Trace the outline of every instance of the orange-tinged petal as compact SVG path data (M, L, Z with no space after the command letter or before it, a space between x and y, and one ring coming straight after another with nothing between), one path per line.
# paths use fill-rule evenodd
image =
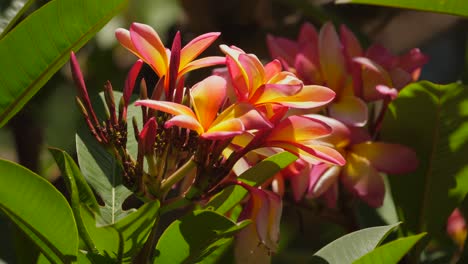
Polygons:
M164 46L159 36L153 28L147 25L138 23L133 23L130 28L130 36L133 44L136 49L141 56L144 61L147 62L160 77L166 74L168 69L168 57Z
M276 99L276 102L284 106L295 108L299 108L306 109L313 108L325 105L333 100L335 96L335 92L329 88L317 85L306 85L308 86L303 86L301 90L297 93L292 96L285 97Z
M246 103L239 103L230 106L221 113L220 114L213 123L211 129L216 129L220 130L219 126L224 123L228 120L232 120L236 119L240 121L244 126L244 130L263 129L267 129L272 127L272 124L261 115L256 109L253 105Z
M265 146L280 148L284 150L288 151L311 164L317 164L325 162L325 163L339 165L344 165L346 162L340 153L331 147L323 145L304 145L299 143L283 141L267 141Z
M385 187L382 175L373 167L367 159L354 154L349 154L347 157L347 163L343 171L343 175L342 179L345 186L351 191L356 194L364 201L373 207L378 207L382 205L385 193Z
M367 123L368 117L368 111L366 103L359 98L354 96L344 96L339 99L339 101L335 102L328 107L330 116L337 119L342 122L348 125L362 127Z
M194 39L191 41L186 45L184 47L181 51L181 54L180 67L183 68L190 62L199 55L205 50L219 37L220 33L218 32L210 32L212 33L207 33L199 36Z
M194 117L186 115L177 115L165 122L165 127L168 128L173 127L171 126L176 126L189 129L195 131L200 135L204 134L204 130L200 123Z
M141 58L141 57L137 50L133 44L130 36L130 32L127 30L122 28L118 28L115 32L115 36L116 38L121 44L123 46L133 53L138 57Z
M271 103L279 103L283 99L291 97L298 93L302 87L301 83L296 85L282 84L265 84L258 88L255 94L253 94L249 100L251 103L257 105Z
M338 181L341 171L342 167L333 165L327 169L319 176L317 180L311 188L310 192L311 192L312 197L318 197L325 193L327 191ZM319 166L321 165L316 165L313 167ZM330 165L326 165L324 166L328 166Z
M395 174L407 173L416 169L419 163L415 152L411 149L403 145L378 142L366 142L354 145L353 145L350 151L359 156L365 158L378 170L386 173Z
M345 80L345 74L346 70L345 61L341 44L337 33L332 23L325 23L320 31L319 38L320 65L321 67L322 73L327 84L326 85L338 93L341 89Z
M329 125L322 121L310 117L304 116L290 116L283 120L278 124L274 127L273 131L269 134L266 140L269 141L298 142L304 141L308 141L315 138L329 135L332 131L332 129Z
M244 54L240 54L238 59L241 66L245 71L247 75L248 81L249 93L251 94L255 93L255 90L262 85L266 81L263 66L259 60L255 56Z
M250 90L249 86L249 82L247 74L240 63L238 59L239 55L244 53L238 49L232 48L225 45L220 45L220 49L227 55L226 62L228 68L232 83L239 101L244 101L248 99Z
M191 71L201 68L213 66L218 65L222 65L226 63L226 59L225 57L215 56L208 56L210 57L206 57L193 61L192 61L187 64L182 68L182 66L179 70L179 76L181 76Z
M226 80L221 77L213 75L194 85L190 92L193 107L198 120L199 120L206 132L211 125L216 117L221 106L224 102L226 97Z
M233 137L241 134L245 131L245 127L241 121L242 120L236 119L228 119L230 120L225 120L216 124L216 125L209 128L206 132L201 135L201 137L209 139L224 139Z
M174 115L186 115L192 117L196 119L196 116L194 112L188 107L187 106L171 102L165 101L160 101L145 99L147 100L139 100L135 102L135 106L144 106L157 110L168 113Z

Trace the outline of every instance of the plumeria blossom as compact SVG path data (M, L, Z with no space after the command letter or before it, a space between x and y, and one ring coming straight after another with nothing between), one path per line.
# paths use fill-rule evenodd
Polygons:
M242 230L236 237L237 244L239 244L238 250L236 250L236 256L239 262L243 262L239 259L244 259L249 260L253 257L260 259L269 258L272 252L276 252L278 248L280 224L280 222L282 211L282 201L280 196L270 191L256 188L239 181L237 184L245 188L249 192L250 197L238 220L251 219L253 224ZM244 250L247 246L248 250ZM257 247L257 249L251 249Z
M368 113L366 102L381 100L389 98L394 99L399 90L412 81L418 78L421 66L427 62L428 58L417 49L413 49L408 53L400 57L394 56L381 46L375 45L364 51L357 39L347 27L342 24L339 35L331 23L325 23L318 34L312 25L305 23L301 29L297 41L287 39L279 37L267 36L267 42L272 58L278 58L286 68L295 73L306 84L318 84L328 86L338 94L332 104L328 107L330 116L339 120L349 125L361 127L367 123Z
M335 188L334 186L339 178L347 190L356 195L371 206L378 207L382 205L385 192L385 188L382 173L393 174L401 174L410 172L416 169L418 165L418 160L414 151L409 148L399 144L395 144L380 142L374 142L370 140L370 136L363 129L357 128L350 129L337 121L323 116L314 115L315 118L328 121L333 126L334 130L328 140L338 146L338 150L342 153L346 160L346 164L342 167L325 164L321 164L310 167L309 195L313 197L317 197L322 195L328 191L334 192ZM336 201L336 194L332 194L327 197Z
M178 79L185 74L190 71L201 68L225 63L224 57L215 56L207 57L196 60L193 60L199 55L210 45L217 39L220 33L214 32L204 34L194 39L181 49L180 33L177 33L171 51L165 47L156 31L148 25L139 23L132 23L129 30L120 28L116 30L115 35L119 42L126 48L133 53L139 58L149 65L160 78L165 77L165 87L166 91L174 87Z
M463 249L467 235L467 232L466 221L463 215L457 207L451 214L448 219L447 222L446 231L447 233L452 239L460 249Z
M232 137L240 134L247 130L270 128L271 124L251 105L246 103L233 104L219 114L218 113L226 99L226 81L222 78L218 76L211 76L196 84L190 91L190 97L193 110L185 105L179 104L173 102L152 100L139 100L134 104L138 106L145 106L150 108L168 113L174 116L165 123L166 128L174 126L178 126L196 131L202 137L208 139L220 139Z
M273 115L271 105L293 108L308 109L322 106L333 100L335 93L331 90L325 87L317 85L305 85L292 72L283 71L280 61L274 60L264 66L256 56L252 54L247 54L239 48L232 46L221 45L220 48L227 56L226 62L228 67L230 78L238 101L247 102L254 105L258 108L263 107L267 108L266 114L269 117Z

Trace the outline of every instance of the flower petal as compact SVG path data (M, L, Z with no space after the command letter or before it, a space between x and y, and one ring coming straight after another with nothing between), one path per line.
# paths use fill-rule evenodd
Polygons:
M160 101L145 99L147 100L139 100L135 102L135 106L144 106L157 110L168 113L174 115L185 115L190 116L196 119L196 116L194 112L188 107L187 106L171 102L165 101Z
M274 141L295 142L308 141L312 139L329 135L332 131L331 127L324 122L310 117L304 116L290 116L283 120L273 128L272 132L268 136L265 140L268 141Z
M190 62L199 55L205 50L219 37L220 33L218 32L211 32L199 36L194 39L191 41L186 45L185 45L181 51L180 68L183 68Z
M366 58L362 57L357 57L352 60L360 65L361 65L361 72L363 89L362 92L362 98L367 101L373 101L383 99L383 97L376 89L376 85L385 85L389 87L393 87L393 84L389 74L383 67L376 63Z
M328 107L330 116L348 125L362 127L367 123L368 117L368 111L366 103L357 97L353 96L343 96L337 102L333 103Z
M179 70L179 74L177 75L181 76L191 71L202 68L218 65L222 65L226 63L226 59L225 57L215 56L208 56L210 57L206 57L193 61L192 61L187 64L182 68L182 66Z
M338 93L341 90L345 80L345 59L343 55L343 51L341 45L338 35L332 23L328 22L329 23L324 24L321 30L320 29L319 40L320 64L323 75L328 87L329 87Z
M177 126L182 128L186 128L195 131L200 135L204 134L204 130L200 123L194 117L185 115L177 115L165 122L165 128L169 128L173 126Z
M133 44L130 36L130 32L127 30L122 28L118 28L115 32L115 36L118 41L119 41L121 45L133 53L138 57L141 58L141 57L137 50Z
M285 97L276 99L276 102L281 104L281 105L290 107L295 108L308 109L322 106L330 102L334 99L336 95L334 91L326 87L317 85L307 85L302 87L300 91L292 96Z
M130 30L130 34L131 40L135 48L141 56L143 60L149 64L158 75L160 77L166 74L168 69L168 59L167 55L166 50L159 36L153 28L147 25L138 23L132 23Z
M304 115L312 118L320 120L328 125L332 128L332 133L324 137L320 138L320 140L329 143L333 145L337 148L343 148L347 146L350 142L351 132L349 128L344 124L336 119L317 114L310 114L308 115Z
M309 60L315 65L319 68L320 62L319 57L318 42L319 44L317 31L313 25L309 23L304 23L300 30L298 38L299 52L298 56L300 53ZM296 58L297 61L297 55Z
M411 149L405 146L398 144L394 144L378 142L367 142L353 145L350 151L366 159L379 171L391 174L398 174L411 172L416 169L419 163L415 152Z
M322 195L331 188L334 184L338 182L338 179L341 172L342 167L333 165L331 166L327 164L323 164L325 165L315 165L313 166L314 168L320 166L328 166L328 168L322 172L322 173L317 179L314 184L309 185L310 192L312 195L312 197L318 197ZM319 169L321 169L322 168L312 169L311 175L317 177L316 175Z
M271 35L267 35L267 46L269 50L270 54L273 59L277 59L280 58L284 60L285 60L288 65L294 65L294 59L296 55L298 52L298 47L296 43L295 42L285 38L279 37L275 37Z
M356 194L364 201L373 207L379 207L382 205L385 193L385 187L382 175L373 167L368 160L353 154L347 155L347 163L343 171L343 175L342 179L345 186L351 191Z
M243 125L243 130L266 129L271 128L272 124L267 120L257 111L255 107L250 104L246 103L233 104L217 116L210 129L210 131L221 131L227 128L226 125L233 124L236 123L229 123L229 120L239 120ZM231 131L232 129L227 130Z
M205 130L206 132L216 117L221 106L224 102L226 97L226 80L221 77L213 75L205 79L193 86L190 92L193 107L198 120Z
M264 66L265 75L265 79L267 82L273 77L281 72L282 70L281 62L278 60L276 59L268 63Z
M131 96L135 86L138 75L143 65L143 61L142 60L138 60L132 67L127 76L123 93L123 97L126 105L128 105Z
M341 154L337 151L331 147L319 144L313 145L304 145L299 143L282 141L269 141L264 144L270 147L276 147L281 148L292 153L296 155L300 158L314 165L325 162L329 164L344 165L346 162Z

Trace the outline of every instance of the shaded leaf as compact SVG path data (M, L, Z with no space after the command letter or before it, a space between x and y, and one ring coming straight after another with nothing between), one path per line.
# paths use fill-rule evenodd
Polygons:
M175 221L164 231L157 244L156 249L157 251L154 263L197 263L204 260L205 257L209 256L213 253L220 247L226 246L227 243L231 243L234 234L239 231L250 223L250 221L244 221L238 224L234 223L229 219L215 212L206 210L197 210ZM202 263L210 263L206 261Z
M388 234L395 230L400 223L391 225L367 228L345 235L330 243L314 254L312 263L325 263L334 264L351 263L373 250L386 238Z
M100 227L96 227L96 221L93 215L89 210L82 208L82 212L85 224L92 239L102 258L108 258L103 260L104 262L115 261L119 262L122 261L128 263L143 246L151 230L151 228L154 222L159 215L159 201L153 201L155 202L146 203L135 212L130 214L117 222L113 224ZM95 256L93 257L97 258L100 256Z
M388 264L398 263L403 256L409 252L414 245L424 237L427 233L423 233L417 235L401 238L390 242L375 249L357 260L352 264L371 264L375 263Z
M408 174L389 177L394 200L401 219L410 233L428 232L430 236L441 239L446 238L445 229L446 222L450 214L460 203L465 197L468 190L468 166L467 162L468 146L468 89L460 84L439 85L428 82L419 82L408 86L402 90L398 98L391 104L383 124L381 137L384 141L401 143L415 150L420 162L417 170Z
M265 159L253 167L241 174L237 179L246 183L252 186L259 186L267 180L286 167L297 159L296 156L288 152L281 152ZM223 214L229 211L241 201L248 193L243 187L237 186L229 186L217 195L207 204L207 208L212 208L219 213Z
M335 0L335 3L340 4L364 4L384 6L400 8L412 9L424 11L443 13L461 16L468 17L468 7L465 0L451 0L447 1L435 0Z
M3 71L0 71L0 127L19 111L23 106L50 78L69 58L70 51L79 49L126 4L128 0L109 0L105 1L85 0L81 1L53 0L48 3L25 19L5 36L0 41L0 67Z
M48 181L34 173L19 165L5 160L0 160L0 208L38 247L41 251L51 262L58 263L68 263L73 260L76 260L78 248L78 234L72 211L69 206L66 200Z

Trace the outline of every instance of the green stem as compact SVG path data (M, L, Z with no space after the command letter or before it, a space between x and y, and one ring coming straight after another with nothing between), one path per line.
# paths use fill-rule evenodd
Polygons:
M158 213L155 220L150 234L144 245L144 246L140 252L135 258L132 263L153 263L152 258L153 260L153 256L158 239L158 227L160 216Z
M161 186L160 193L163 195L160 197L164 197L167 192L169 191L172 186L181 180L189 173L194 169L196 168L197 163L195 162L193 157L192 157L182 166L165 180L164 179Z

